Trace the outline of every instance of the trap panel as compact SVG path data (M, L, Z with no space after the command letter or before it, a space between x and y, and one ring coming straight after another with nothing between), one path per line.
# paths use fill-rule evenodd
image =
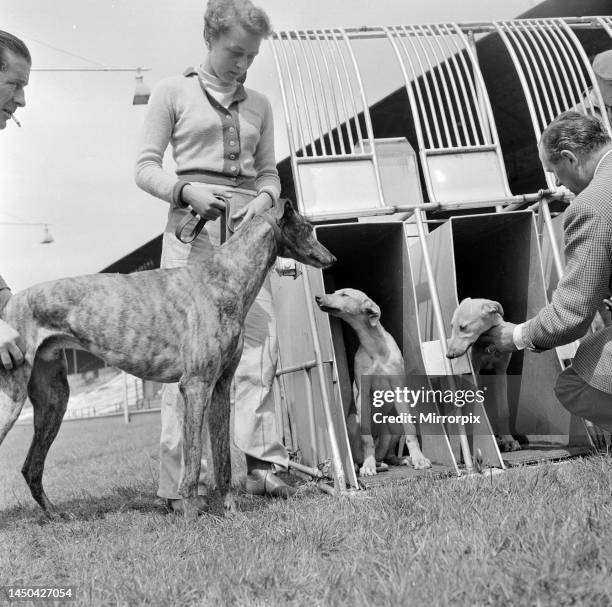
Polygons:
M466 297L493 299L501 303L507 320L518 323L536 314L547 302L543 265L533 212L522 212L482 214L453 217L426 236L447 336L451 333L450 321L458 302ZM558 449L591 447L583 421L568 413L554 397L553 387L561 368L556 352L550 351L538 354L525 351L513 354L508 375L520 376L520 381L509 381L509 401L512 432L526 450L521 456L503 453L504 463L507 456L528 461L533 445L543 441ZM419 329L424 342L439 339L435 328L432 302L424 283L426 279L420 245L414 244L409 248L415 284ZM483 451L485 465L499 465L499 460L489 443ZM454 454L460 458L458 441L451 436ZM538 461L543 458L540 450L532 455Z

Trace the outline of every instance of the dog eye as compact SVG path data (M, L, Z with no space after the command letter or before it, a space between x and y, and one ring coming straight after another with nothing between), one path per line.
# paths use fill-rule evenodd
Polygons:
M459 330L464 331L467 329L467 324L463 324L459 326Z

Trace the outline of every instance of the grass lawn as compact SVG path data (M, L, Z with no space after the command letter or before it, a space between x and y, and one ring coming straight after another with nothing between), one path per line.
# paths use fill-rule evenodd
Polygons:
M0 448L0 585L76 585L79 605L324 605L535 605L612 605L612 459L599 457L513 470L499 475L457 480L435 480L427 476L408 485L371 489L359 497L334 499L307 485L297 497L284 502L240 495L239 513L231 518L204 516L189 526L179 516L167 515L156 497L158 414L137 415L129 426L119 418L65 423L49 455L45 479L48 496L74 516L71 520L49 523L39 513L19 472L32 435L30 427L15 427Z

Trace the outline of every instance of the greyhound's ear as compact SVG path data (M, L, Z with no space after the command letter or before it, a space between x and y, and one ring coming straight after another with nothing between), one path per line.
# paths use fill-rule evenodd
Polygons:
M499 314L503 319L504 314L504 310L499 302L492 301L488 301L483 304L483 314L487 315L490 314Z
M381 314L380 309L376 303L369 299L368 299L363 302L361 309L362 311L367 314L368 320L371 326L375 326L378 322Z
M288 217L290 214L295 213L295 209L291 200L285 198L283 199L279 199L274 207L270 211L275 220L279 220L284 217Z

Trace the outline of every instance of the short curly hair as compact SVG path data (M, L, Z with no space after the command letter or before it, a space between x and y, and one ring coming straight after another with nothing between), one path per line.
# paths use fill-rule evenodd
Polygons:
M228 31L232 26L237 24L241 26L247 31L252 34L267 38L273 31L269 18L264 10L256 6L249 0L209 0L204 17L204 39L209 43Z
M586 155L612 142L602 122L596 117L573 111L567 111L556 117L546 128L542 134L540 142L551 162L556 163L561 159L563 150L571 151L578 157Z

